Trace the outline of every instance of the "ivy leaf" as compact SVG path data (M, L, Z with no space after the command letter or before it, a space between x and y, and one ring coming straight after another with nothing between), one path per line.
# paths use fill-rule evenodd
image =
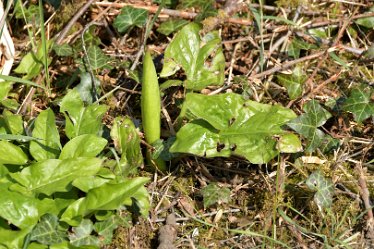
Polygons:
M216 203L220 203L224 202L225 203L229 202L230 198L230 191L231 190L226 187L219 187L217 183L211 183L205 187L201 190L201 192L203 196L204 207L206 208Z
M160 24L160 25L157 29L158 32L167 36L176 31L180 29L189 22L187 20L181 19L168 19L168 20Z
M181 116L191 120L178 131L175 143L170 147L170 152L189 153L201 156L212 157L228 157L231 155L236 155L244 157L251 162L258 164L265 163L275 157L279 152L276 147L276 141L275 137L289 134L280 127L297 116L292 110L276 105L261 104L254 101L246 100L240 95L231 93L209 96L198 94L188 93L182 108Z
M112 216L105 220L101 222L96 222L94 226L95 231L101 236L101 240L104 245L106 244L110 244L112 240L113 236L113 231L118 227L119 223L119 217L114 215L112 215Z
M291 75L287 74L278 74L277 77L278 80L282 86L286 87L289 96L292 100L297 98L302 95L303 88L303 84L307 78L307 77L300 66L296 66Z
M134 26L141 27L146 24L148 13L147 11L143 9L138 9L130 6L126 6L122 8L121 12L116 18L114 21L114 26L120 33L124 33L129 29Z
M324 140L325 135L322 131L317 128L321 126L331 117L331 114L323 108L320 105L317 100L312 100L305 104L304 109L305 113L301 115L287 123L288 126L309 140L309 144L307 150L308 151L312 151L316 148L321 145Z
M224 77L225 61L221 46L221 40L217 32L208 33L204 37L200 37L201 24L191 23L182 28L175 36L166 49L163 68L160 74L161 77L167 77L173 75L181 68L184 70L187 78L184 82L184 86L188 89L196 90L200 90L210 85L222 85L224 81Z
M364 120L374 115L374 104L371 100L371 97L374 93L373 89L369 88L368 89L360 88L354 88L350 93L349 98L344 101L342 108L344 110L353 113L355 120L360 123Z
M111 68L108 66L108 62L110 61L110 58L106 55L104 53L98 46L90 46L87 50L87 59L89 60L90 64L92 70L96 70L102 68Z
M99 246L99 239L91 234L93 230L93 224L91 220L85 219L80 223L81 224L77 227L72 227L72 232L69 236L70 243L75 246L92 245Z
M36 241L42 244L49 245L55 244L63 242L66 238L66 231L62 231L58 230L58 218L56 215L50 214L47 213L41 217L39 222L34 228L30 235L31 242L32 241Z
M314 196L314 200L320 210L331 207L332 203L332 200L334 192L334 186L333 182L329 179L325 178L322 172L318 170L316 171L315 171L310 175L306 181L306 185L312 190L316 192Z
M318 47L316 45L308 43L300 39L296 38L294 38L289 46L288 50L288 54L289 56L293 56L295 58L299 58L301 49L302 50L306 50L315 49Z
M74 50L73 49L69 44L65 43L61 45L53 44L53 48L52 48L57 55L63 57L72 56L74 54Z

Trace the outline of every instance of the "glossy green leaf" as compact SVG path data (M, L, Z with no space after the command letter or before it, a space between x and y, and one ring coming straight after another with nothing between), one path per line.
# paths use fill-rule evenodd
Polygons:
M137 210L137 214L141 214L144 217L148 217L150 208L149 193L147 189L144 185L144 184L138 188L133 192L131 197L124 200L123 204L127 206L132 206L133 209Z
M288 126L303 136L308 139L309 143L307 150L312 152L316 148L321 145L325 137L325 135L318 127L322 126L331 116L331 115L328 111L321 107L317 100L312 100L304 105L304 109L305 113L301 115L287 123Z
M89 134L85 134L76 137L69 141L63 148L60 155L59 159L63 159L83 157L94 157L98 155L105 147L107 143L107 140L101 137L96 136L96 135Z
M141 152L140 143L140 138L136 129L131 119L127 117L123 118L118 116L113 122L113 126L110 133L112 138L114 142L114 145L119 154L121 154L119 172L122 176L126 176L130 173L134 173L137 168L143 165L143 157Z
M14 114L9 111L4 111L3 114L2 119L3 119L6 126L6 129L7 133L15 135L20 135L24 133L24 129L22 116L20 115Z
M302 151L303 148L302 147L301 142L298 137L294 134L285 134L280 136L278 141L277 144L277 148L280 152L285 153L294 153Z
M19 74L24 74L26 75L22 78L28 80L29 80L37 76L41 72L43 67L44 49L40 44L36 52L31 51L24 56L23 56L21 61L17 68L14 69L14 73L15 72ZM50 45L51 45L52 41L53 40L49 40L47 43L47 50Z
M116 29L121 33L124 33L129 29L135 26L140 27L138 28L143 27L146 23L148 15L148 14L147 10L134 8L130 6L126 6L121 9L121 13L116 17L113 24Z
M4 134L0 134L0 140L7 140L25 142L32 141L36 141L40 140L40 139L29 136L19 135Z
M281 127L296 116L292 110L280 106L263 104L248 100L244 100L241 95L231 93L209 96L198 94L188 93L186 97L182 110L181 116L188 118L191 122L183 126L176 135L177 139L170 149L170 152L190 153L201 156L211 157L236 155L244 157L252 163L266 163L278 154L275 137L284 134L288 134Z
M11 76L7 75L0 75L0 79L7 81L20 83L23 84L33 86L37 88L47 89L45 87L39 84L37 84L29 80L28 80L21 78ZM3 81L0 85L4 84ZM4 88L0 88L0 92L2 89ZM6 87L5 90L7 89ZM1 95L1 91L0 93Z
M60 148L61 146L59 133L56 126L55 121L55 117L54 113L50 108L41 112L35 121L34 128L32 132L32 136L36 138L41 139L36 141L30 141L30 153L36 161L41 161L49 159L57 158L60 152Z
M0 163L3 164L23 165L24 164L28 161L28 159L27 155L23 152L21 148L7 141L2 140L4 141L0 141Z
M122 180L118 183L112 182L107 183L97 188L92 189L88 192L86 197L79 199L70 205L65 211L62 216L62 220L66 222L71 225L78 225L81 219L86 215L96 210L115 210L126 202L132 203L132 200L141 187L150 179L142 177L139 177L131 179L126 179Z
M59 215L63 209L64 209L72 203L75 199L61 198L54 197L50 198L43 198L41 201L40 199L38 208L40 216L41 215L48 214L55 215ZM15 185L11 186L14 187L14 186Z
M6 229L1 226L0 227L0 239L1 237L0 244L0 248L3 249L15 249L22 248L25 238L31 231L33 227L32 226L21 230L16 230Z
M98 246L99 244L99 239L91 234L93 231L93 224L91 220L85 219L84 219L79 226L75 227L72 228L72 233L69 234L69 239L71 244L75 246L91 245L95 245Z
M49 246L49 249L100 249L100 247L91 245L77 246L75 246L68 242L61 242L63 243L56 244Z
M13 84L13 82L9 81L1 81L0 88L0 102L7 98L7 97L9 93L12 88Z
M47 245L43 245L36 242L33 242L29 244L28 245L27 249L49 249Z
M36 241L42 244L46 245L50 245L60 243L67 239L67 231L64 231L58 230L58 223L59 225L58 217L55 215L50 214L46 214L41 217L39 222L38 223L34 228L30 235L30 240L32 241Z
M225 58L224 57L221 46L221 39L216 31L209 33L202 37L200 35L201 26L196 23L190 23L182 28L175 36L172 41L168 46L165 51L164 63L163 68L160 74L161 77L167 77L176 73L180 69L182 68L187 78L184 82L184 86L188 89L196 90L200 90L210 85L222 85L224 81Z
M361 122L370 117L374 115L374 103L371 99L371 97L374 93L373 89L369 87L365 88L356 88L352 89L349 96L344 102L342 108L344 110L353 113L354 117L357 122Z
M33 226L37 223L39 216L38 207L38 203L37 199L30 197L24 196L19 193L15 192L9 190L10 183L0 183L0 216L6 220L10 223L22 229L25 229Z
M296 67L295 67L292 73L293 74L278 74L277 77L278 80L282 86L286 87L289 96L292 100L297 98L300 97L303 91L303 85L305 81L307 78L306 74L303 72L302 67L298 66Z
M317 205L320 209L327 208L331 206L334 193L334 186L333 182L329 179L325 178L322 172L318 170L316 171L315 171L310 175L306 181L306 185L312 190L316 192L314 196L314 200Z
M160 24L160 25L157 29L158 32L167 36L176 31L180 29L189 22L187 20L181 19L169 19L164 22Z
M226 203L229 202L230 198L230 194L231 192L229 188L225 187L219 187L217 183L210 183L205 187L201 190L203 197L204 203L204 207L206 208L214 204L218 203L218 204L222 203Z
M62 100L60 107L61 112L65 113L66 121L66 134L70 139L83 134L89 134L100 135L102 128L102 119L107 109L107 106L103 105L94 104L84 107L84 104L77 89L73 89L68 92Z
M64 192L69 190L69 186L72 181L78 177L94 175L100 170L102 161L98 158L75 158L71 159L67 159L63 160L51 159L41 162L35 163L24 169L20 172L12 173L11 177L28 190L37 193L42 193L48 195L57 192Z
M3 106L9 110L17 111L20 105L17 101L16 99L7 98L7 99L1 101L1 105ZM2 78L2 75L0 75L0 78Z
M110 181L112 179L105 178L98 176L86 176L84 177L80 177L74 180L72 184L74 186L81 190L81 191L86 192L94 188L100 187L102 185Z

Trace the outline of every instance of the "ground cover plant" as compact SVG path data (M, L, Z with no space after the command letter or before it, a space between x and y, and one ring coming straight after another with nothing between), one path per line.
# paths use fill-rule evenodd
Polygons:
M215 1L211 0L103 1L48 0L31 1L3 1L1 11L0 144L0 248L239 248L371 248L374 242L373 194L374 168L373 146L374 142L374 11L372 1L314 1L304 0L282 1Z

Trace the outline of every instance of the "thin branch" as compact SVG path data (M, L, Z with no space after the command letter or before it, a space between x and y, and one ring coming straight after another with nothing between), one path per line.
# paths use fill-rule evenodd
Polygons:
M291 61L287 62L281 65L277 66L274 67L261 73L255 74L248 77L248 79L252 80L255 79L259 79L271 74L287 69L299 63L317 58L325 54L328 51L321 51L304 57Z
M79 9L73 17L64 28L57 36L56 40L56 44L60 45L62 41L65 37L76 22L84 13L90 6L94 1L95 0L89 0L88 2Z
M155 13L157 12L158 6L153 6L138 4L126 3L122 3L100 2L96 2L95 4L99 6L112 6L112 8L122 8L126 6L131 6L135 8L144 9L150 12L151 13ZM159 13L161 14L173 17L178 17L186 19L193 19L199 14L197 13L189 12L176 10L168 9L161 9L163 10ZM245 25L252 25L252 21L247 19L231 18L227 18L227 22L236 24Z

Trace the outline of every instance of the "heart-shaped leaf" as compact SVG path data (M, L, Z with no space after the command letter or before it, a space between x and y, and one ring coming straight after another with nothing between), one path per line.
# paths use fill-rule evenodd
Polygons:
M354 117L357 122L361 122L366 119L374 115L374 104L372 100L371 102L371 97L373 93L374 95L374 90L371 88L363 89L365 88L354 88L350 93L349 98L344 101L343 106L342 105L343 110L350 112L354 114Z
M211 157L237 155L242 156L253 163L265 163L275 157L279 152L276 147L276 141L275 137L289 134L280 127L297 116L292 110L276 105L261 104L250 100L245 101L241 95L231 93L209 96L199 94L189 93L186 96L181 115L192 121L182 127L178 132L176 142L170 147L170 152L190 153L201 156Z
M201 190L203 197L204 202L204 206L205 208L210 206L216 203L220 203L224 202L225 203L229 202L230 198L230 189L226 187L220 187L215 183L211 183L205 187Z
M148 13L147 11L143 9L138 9L130 6L126 6L122 8L121 12L116 18L114 21L114 26L120 33L124 33L125 32L130 28L134 26L141 27L146 24Z
M293 70L292 74L278 74L277 77L278 81L285 87L286 87L290 99L295 99L302 95L303 88L303 84L307 77L303 72L301 67L297 67Z
M200 90L210 85L221 85L224 81L224 75L225 61L221 46L221 40L217 32L208 33L203 37L200 36L201 25L194 23L190 23L182 28L175 36L172 41L165 50L164 65L160 75L162 77L167 77L173 75L181 68L184 70L187 78L184 82L184 86L188 89L196 90Z
M91 220L86 219L81 222L81 224L77 227L73 227L72 229L72 233L69 234L69 239L71 244L75 246L91 245L95 245L98 246L99 244L99 239L95 236L91 235L91 234L93 230L93 224Z
M331 114L323 108L320 105L317 100L312 100L305 104L304 109L305 113L299 116L286 124L297 132L302 135L309 140L309 144L307 150L312 152L316 148L322 144L325 138L325 134L317 128L324 124L331 116Z
M325 178L322 172L318 170L316 171L315 171L310 175L306 181L306 185L312 190L316 192L314 196L314 200L318 207L321 209L330 207L332 204L332 200L334 192L334 187L333 182L329 179Z
M36 241L42 244L49 245L60 243L64 241L67 237L66 235L66 231L62 231L58 230L58 217L55 215L50 214L46 214L41 217L39 222L34 228L30 235L30 240L32 241Z
M157 30L160 34L161 33L165 35L168 35L180 29L185 25L189 22L188 21L183 19L178 19L172 20L174 19L169 19L162 23L161 23Z

